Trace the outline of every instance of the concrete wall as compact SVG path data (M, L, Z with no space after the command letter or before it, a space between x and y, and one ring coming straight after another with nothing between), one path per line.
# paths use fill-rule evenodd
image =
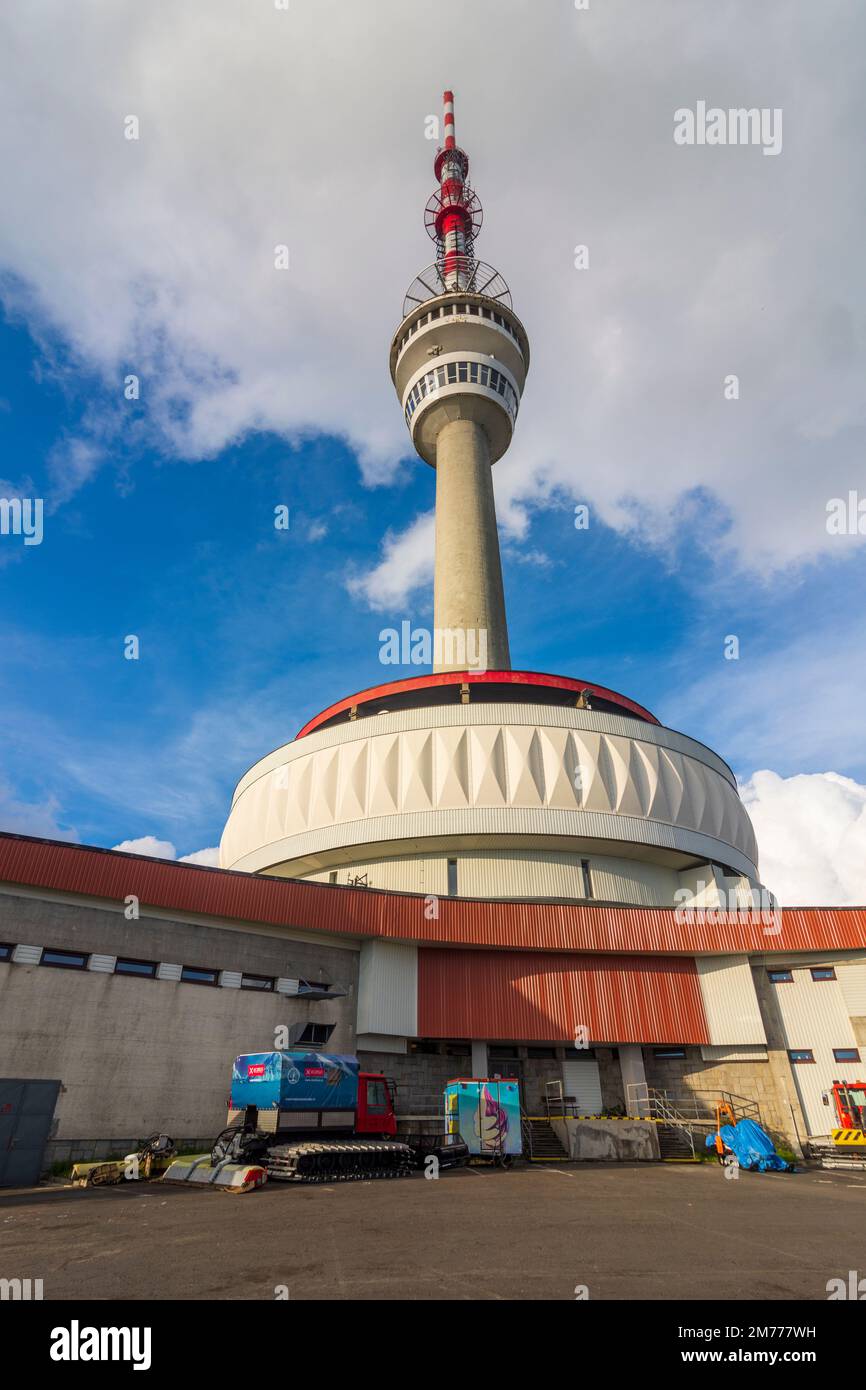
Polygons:
M660 1157L656 1125L647 1122L623 1120L611 1120L585 1121L567 1119L552 1121L552 1126L571 1159L587 1161L657 1161Z
M806 1135L805 1125L791 1077L787 1054L768 1051L767 1060L717 1063L703 1061L700 1048L687 1047L685 1060L662 1060L655 1058L651 1048L644 1048L645 1067L648 1086L668 1091L675 1103L676 1097L702 1091L718 1092L724 1090L758 1103L764 1125L772 1135L783 1138L796 1149L797 1137L791 1111L792 1104L801 1139Z
M180 1139L215 1135L225 1124L232 1060L240 1052L273 1049L275 1028L301 1021L337 1023L327 1047L338 1052L354 1052L358 952L289 937L144 916L137 922L126 921L121 910L0 893L0 940L279 977L322 979L349 987L348 996L314 1003L279 994L40 966L0 963L0 1075L62 1080L53 1139L98 1142L127 1149L130 1140L161 1129Z
M362 1069L375 1072L380 1071L394 1080L397 1086L397 1115L444 1116L443 1091L448 1079L471 1076L471 1054L467 1043L467 1052L461 1056L448 1056L440 1054L410 1053L401 1056L390 1053L366 1051L358 1052Z
M470 1046L467 1042L465 1054L447 1056L442 1053L408 1053L404 1055L366 1050L358 1052L363 1069L383 1072L397 1083L398 1090L397 1113L410 1114L442 1115L443 1109L443 1093L445 1084L449 1079L474 1076ZM521 1097L524 1110L529 1114L542 1115L546 1113L544 1103L546 1081L562 1079L561 1061L555 1058L548 1059L528 1056L526 1046L514 1049L519 1054L522 1085ZM511 1075L512 1070L507 1063L490 1060L485 1069L485 1075Z

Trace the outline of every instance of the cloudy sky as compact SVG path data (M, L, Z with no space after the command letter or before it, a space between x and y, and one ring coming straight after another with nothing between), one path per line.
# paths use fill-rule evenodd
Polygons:
M828 502L864 497L864 119L866 16L854 1L739 0L574 1L266 0L7 0L0 15L0 141L5 192L0 241L0 495L45 498L43 544L0 535L0 827L187 856L216 845L237 776L331 700L399 673L380 666L378 633L386 625L431 622L433 474L412 457L386 365L406 286L432 256L421 213L433 186L431 124L446 85L455 90L458 129L486 215L477 253L504 272L531 339L533 358L514 445L495 473L514 663L614 686L715 748L735 767L758 832L764 881L786 902L866 902L865 535L828 531ZM698 104L781 110L781 147L676 144L675 111ZM574 530L574 504L589 504L590 529ZM140 637L140 660L124 660L126 635ZM272 526L277 505L291 508L288 532ZM137 401L123 395L130 374L141 382ZM288 269L275 268L275 246L288 247Z

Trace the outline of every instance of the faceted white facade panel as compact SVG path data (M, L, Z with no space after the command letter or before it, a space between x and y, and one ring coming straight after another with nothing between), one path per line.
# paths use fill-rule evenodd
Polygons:
M617 840L683 851L732 866L739 872L756 873L756 844L751 824L726 765L702 745L658 726L589 711L547 707L481 704L381 715L320 730L269 755L247 773L239 784L220 847L222 866L257 871L309 855L359 845L452 835L543 835Z

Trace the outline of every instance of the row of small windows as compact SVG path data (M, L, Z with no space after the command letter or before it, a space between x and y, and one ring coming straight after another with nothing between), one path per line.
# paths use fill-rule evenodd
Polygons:
M815 982L823 982L837 980L834 967L815 967L810 969L811 979ZM769 981L775 984L794 983L794 978L792 969L768 970Z
M503 329L519 343L517 336L508 320L502 315L484 306L475 304L453 304L437 307L424 315L414 323L400 341L398 351L402 350L411 337L420 329L437 318L455 315L468 315L486 318L494 322Z
M45 947L42 951L38 964L42 966L85 971L91 958L89 953ZM129 958L117 957L113 973L144 978L157 979L158 962ZM180 982L214 986L219 984L220 970L202 967L184 965L181 969ZM253 974L241 973L240 988L264 992L273 992L276 986L276 978ZM330 989L330 985L322 983L309 984L305 981L299 981L299 995L306 993L325 993ZM15 945L0 942L0 961L11 961Z
M518 406L517 395L507 378L496 369L476 361L466 362L452 362L429 371L415 385L409 395L405 410L407 425L421 400L444 386L463 382L483 386L502 395L512 420L516 418Z
M859 1063L861 1059L860 1052L857 1048L832 1048L834 1061L842 1063L847 1062L855 1062ZM813 1064L815 1060L813 1051L809 1049L792 1049L788 1054L790 1061L795 1064Z

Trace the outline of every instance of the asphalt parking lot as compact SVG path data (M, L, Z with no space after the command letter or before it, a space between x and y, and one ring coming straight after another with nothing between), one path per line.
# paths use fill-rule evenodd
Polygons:
M275 1184L245 1195L151 1184L84 1190L56 1186L0 1194L0 1278L42 1278L45 1299L274 1299L278 1285L289 1299L574 1300L576 1285L586 1286L590 1300L791 1299L827 1300L827 1279L866 1271L866 1173L809 1171L791 1175L742 1173L728 1180L719 1166L551 1164L503 1171L477 1167L443 1172L438 1180L408 1179L309 1187Z

